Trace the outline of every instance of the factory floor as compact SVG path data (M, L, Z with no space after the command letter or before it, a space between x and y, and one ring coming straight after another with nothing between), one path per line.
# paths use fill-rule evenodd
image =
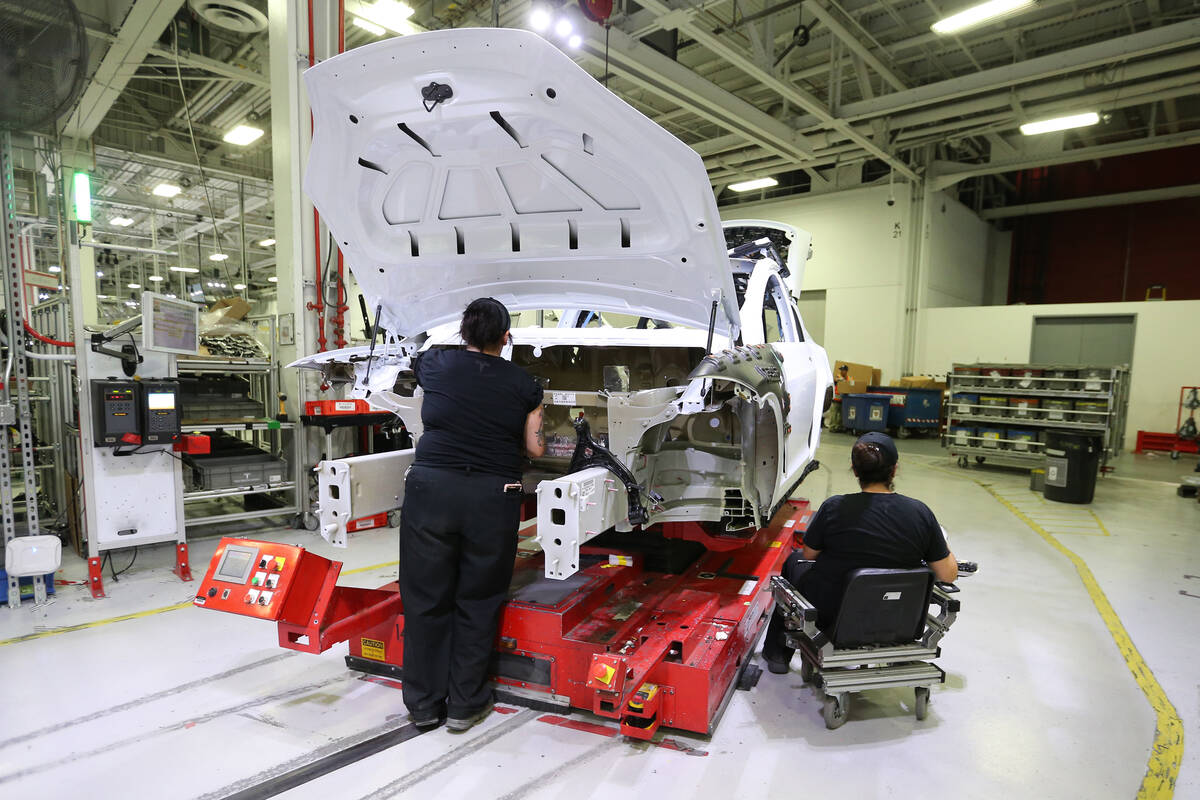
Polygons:
M1178 475L1192 470L1196 460L1123 456L1116 475L1102 478L1091 506L1051 504L1029 491L1026 472L956 466L930 441L904 440L897 489L927 502L948 530L955 555L979 562L979 574L960 580L962 613L942 644L947 683L934 688L927 720L913 719L911 690L883 689L854 696L848 722L836 732L824 729L818 696L800 678L798 657L787 676L765 673L753 691L736 693L711 737L668 731L655 743L636 743L614 735L611 723L577 711L568 718L593 725L564 725L553 715L505 705L465 735L439 729L410 739L397 685L347 671L342 644L319 656L281 650L271 624L191 607L196 583L183 584L170 573L171 547L144 548L135 565L94 602L82 586L64 586L47 605L0 609L0 797L181 798L266 797L279 788L271 779L387 731L399 730L395 746L275 795L284 798L586 798L640 797L759 798L828 793L849 797L1103 798L1172 797L1200 798L1200 716L1196 664L1200 663L1200 504L1175 496ZM345 561L346 584L377 587L396 576L394 530L353 534L348 550L335 551L311 533L275 530L259 537L297 543ZM849 436L827 435L819 456L828 467L812 475L798 494L814 500L856 489L848 468ZM218 539L192 540L194 568L202 574ZM60 577L82 579L83 563L70 556Z

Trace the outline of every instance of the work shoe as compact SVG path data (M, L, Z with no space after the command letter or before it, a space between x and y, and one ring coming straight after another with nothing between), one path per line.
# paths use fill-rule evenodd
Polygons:
M790 661L779 661L770 659L764 656L763 660L766 664L769 672L776 674L787 674L790 670Z
M443 723L446 719L444 713L438 709L433 709L422 711L411 711L408 716L410 722L420 729L425 730L429 730L437 727Z
M456 732L463 732L469 729L482 720L492 711L494 703L490 699L482 708L475 712L464 717L448 717L446 721L446 726L449 731Z

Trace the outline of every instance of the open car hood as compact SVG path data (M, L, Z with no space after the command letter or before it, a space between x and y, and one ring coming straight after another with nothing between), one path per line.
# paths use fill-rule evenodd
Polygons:
M789 279L797 292L802 289L805 266L812 254L811 233L777 221L749 219L723 221L723 230L730 257L744 257L754 259L770 257L778 264L782 276Z
M304 73L316 125L304 187L338 241L371 308L381 303L383 327L407 337L459 318L468 301L491 295L513 310L572 307L654 317L700 328L708 327L713 301L719 301L716 331L725 335L738 326L737 306L721 223L703 163L693 150L605 89L551 43L531 32L508 29L460 29L393 38L331 58ZM452 96L439 103L422 97L433 83L448 87Z

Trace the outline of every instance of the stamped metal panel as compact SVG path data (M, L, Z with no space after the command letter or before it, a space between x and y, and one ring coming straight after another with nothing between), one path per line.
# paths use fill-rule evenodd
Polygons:
M537 490L537 540L545 554L545 574L547 578L566 579L577 571L580 563L580 547L589 540L626 519L628 515L628 497L623 485L612 473L601 467L594 467L556 479L540 481Z
M321 536L336 547L347 547L347 524L352 520L400 509L404 498L404 474L415 458L415 448L403 450L341 459L322 461L317 467L319 490L318 512Z

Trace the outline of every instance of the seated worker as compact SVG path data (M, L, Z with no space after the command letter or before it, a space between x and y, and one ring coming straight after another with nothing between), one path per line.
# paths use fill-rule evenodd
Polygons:
M805 533L803 550L790 555L781 573L818 611L817 626L825 630L835 622L849 572L859 568L914 568L927 563L938 581L951 582L958 576L957 561L948 548L941 529L932 511L922 502L894 492L893 482L898 464L898 452L892 439L883 433L873 432L861 436L851 450L851 464L862 491L856 494L831 496L821 505ZM786 646L783 616L776 610L765 637L763 657L772 673L787 674L794 650Z

